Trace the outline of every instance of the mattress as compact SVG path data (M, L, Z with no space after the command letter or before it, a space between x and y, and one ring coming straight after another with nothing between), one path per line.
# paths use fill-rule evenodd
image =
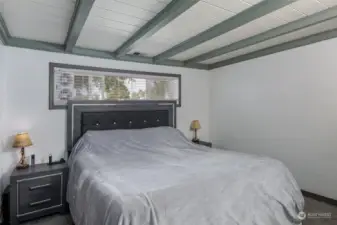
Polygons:
M134 130L88 131L78 142L75 146L68 161L70 170L67 198L75 225L221 225L286 225L301 224L301 213L304 207L304 200L298 185L290 172L281 162L271 158L211 148L191 143L179 130L168 127Z

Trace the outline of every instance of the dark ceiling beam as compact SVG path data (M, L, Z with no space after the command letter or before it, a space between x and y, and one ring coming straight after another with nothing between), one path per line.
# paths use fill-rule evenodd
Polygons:
M67 35L67 37L65 43L65 49L67 52L71 52L74 47L75 46L81 32L86 21L95 1L96 0L77 0L75 6L74 12L70 23L69 28Z
M116 59L112 52L107 51L103 51L99 50L89 49L78 47L74 47L72 54L76 55L92 57L97 58L108 59L112 60L116 60Z
M72 52L65 51L65 45L48 43L47 42L37 41L20 38L13 38L8 39L7 45L9 46L23 48L52 52L68 54L84 56L114 60L131 62L151 64L154 65L161 65L179 67L192 68L197 69L208 70L208 65L202 64L196 64L185 66L182 61L172 60L166 60L158 63L154 63L153 58L141 56L128 55L118 58L112 52L89 49L77 47L73 47Z
M163 27L169 23L187 10L195 4L201 0L173 0L160 12L152 19L146 24L142 27L115 51L117 57L125 55L129 52L136 43L145 39L151 36Z
M270 13L286 6L298 0L265 0L261 2L224 21L197 35L185 41L162 53L154 57L154 61L159 61L167 59L171 57L187 50L203 43L226 33L234 29L244 25L254 20L264 16Z
M201 62L206 60L232 52L252 45L257 44L270 39L290 33L301 29L306 28L337 17L337 6L328 9L315 14L295 21L267 31L262 33L242 40L231 44L208 52L185 61L186 64Z
M8 41L8 40L11 36L8 29L4 19L0 13L0 41L4 44L6 45Z
M195 69L208 70L208 65L204 64L200 64L196 63L196 64L185 65L184 62L176 60L165 60L158 63L153 62L153 58L144 56L128 55L117 57L111 52L95 50L76 47L75 47L72 54L79 55L93 57L110 59L114 60L131 62L142 63L156 65L170 66L177 67L182 67Z
M330 39L335 38L337 37L337 29L327 31L323 32L313 35L295 40L267 48L250 53L225 60L209 65L209 70L214 69L222 67L241 62L261 57L280 52L295 48L296 48L312 44L318 42Z
M30 40L22 38L13 37L8 40L7 45L13 47L26 48L36 50L46 51L51 52L64 53L64 45L56 44L49 43L40 41Z

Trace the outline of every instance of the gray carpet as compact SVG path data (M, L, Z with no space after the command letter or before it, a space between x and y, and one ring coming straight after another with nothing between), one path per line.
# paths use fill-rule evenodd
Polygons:
M70 216L68 215L55 215L53 216L45 217L41 219L24 223L24 225L72 225L72 220Z
M317 201L310 198L305 198L306 204L305 212L306 212L309 218L308 218L304 221L303 225L337 225L337 207L326 204L327 203ZM36 221L26 223L23 225L72 225L72 221L69 215L64 216L58 215L54 215L56 216L47 217Z
M323 202L320 202L310 198L305 198L305 211L307 214L307 218L303 224L304 225L337 225L337 207L335 206L330 205Z

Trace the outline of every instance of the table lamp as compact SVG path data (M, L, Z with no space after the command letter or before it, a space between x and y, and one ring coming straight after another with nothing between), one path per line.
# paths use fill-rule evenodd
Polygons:
M200 120L193 120L191 123L191 127L190 125L191 130L195 131L194 132L194 136L192 140L194 142L198 142L199 140L197 136L197 130L201 129L201 127L199 121Z
M19 162L16 168L19 169L24 169L28 167L30 167L29 166L26 161L25 154L25 147L32 146L32 142L27 132L22 132L24 133L19 133L15 136L13 146L13 148L21 148L21 152L20 150L21 157Z

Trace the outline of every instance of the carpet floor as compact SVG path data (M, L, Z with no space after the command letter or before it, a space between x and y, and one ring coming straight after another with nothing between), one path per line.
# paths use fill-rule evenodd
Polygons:
M306 214L307 212L307 219L303 223L303 225L337 225L337 207L321 202L306 197L305 200L306 204L305 209ZM23 224L25 225L72 225L72 221L70 215L56 215L54 216L46 217L39 220L34 221Z
M323 202L320 202L310 198L305 197L305 211L307 214L307 218L303 223L303 225L337 225L337 207L332 205L327 204Z

